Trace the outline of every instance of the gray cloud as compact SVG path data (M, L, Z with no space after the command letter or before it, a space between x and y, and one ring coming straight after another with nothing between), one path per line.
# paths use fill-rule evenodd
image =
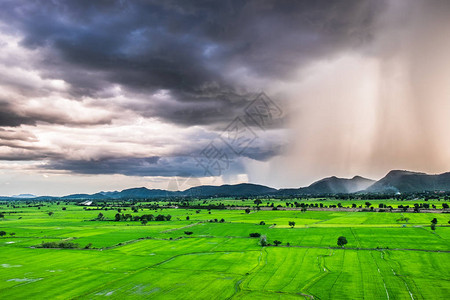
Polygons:
M50 157L57 158L59 154L55 153L47 152L46 150L26 147L12 147L15 145L8 144L6 145L0 144L0 150L5 146L9 148L9 151L4 152L0 152L0 160L9 161L31 161L47 159Z
M13 110L12 105L7 102L0 102L0 126L14 127L19 126L22 124L35 124L34 120L30 119L29 117L23 116Z
M364 41L371 38L371 25L375 15L383 6L383 1L323 1L223 1L219 2L201 1L193 3L184 1L51 1L9 1L5 3L1 18L9 22L24 35L22 44L31 49L44 48L43 68L45 76L63 79L71 84L71 91L75 97L86 96L96 96L113 84L119 84L130 91L147 94L163 89L169 90L176 101L170 105L163 103L153 103L149 96L149 105L128 108L146 116L153 115L174 123L185 125L218 124L235 117L237 108L250 101L245 92L252 88L231 73L237 68L244 68L249 75L266 80L286 78L300 65L305 64L318 57L332 55L342 49L362 46Z
M9 127L17 127L23 124L26 125L35 125L39 122L42 122L52 124L58 124L70 126L84 126L104 124L109 124L112 120L112 115L98 116L94 116L91 118L87 119L82 116L78 116L74 118L70 116L71 111L67 111L58 108L53 110L45 109L47 110L33 110L29 109L25 111L22 107L17 107L14 102L4 101L0 101L0 126Z
M37 137L32 133L27 131L22 130L18 131L14 130L8 130L1 128L0 129L0 140L10 140L8 141L19 140L33 142L37 141Z
M133 158L110 158L98 160L54 160L40 167L43 169L50 170L64 170L80 174L121 174L131 176L153 176L172 177L176 176L185 177L195 177L210 176L205 173L205 169L201 166L199 166L198 161L191 156L180 156L178 157L155 157ZM236 163L233 167L233 171L237 171L243 167Z
M30 1L3 1L0 19L2 31L21 37L20 46L36 52L39 58L21 66L39 72L37 81L21 82L21 72L0 82L23 96L0 101L0 126L9 128L0 131L1 146L15 151L4 151L0 160L49 160L41 169L64 170L84 174L119 174L143 176L205 176L191 155L197 155L237 117L243 117L255 131L258 127L245 113L245 109L260 91L270 88L298 103L298 111L285 111L282 120L291 112L295 118L289 126L296 131L294 155L301 162L295 164L295 158L288 158L287 167L275 162L279 168L293 168L293 178L304 167L307 160L318 173L350 169L348 165L386 165L392 166L393 162L419 161L413 157L436 157L432 165L441 166L447 155L433 149L449 149L438 143L448 131L442 109L448 101L442 82L448 73L435 71L445 69L448 45L436 32L447 27L448 4L438 0L403 2L377 0L299 1ZM258 139L243 152L230 172L243 172L241 159L267 161L282 153L284 140L276 135L278 129L287 127L286 122L276 122L260 130L275 134L258 134ZM53 132L50 127L46 128L46 141L61 149L59 153L33 147L33 135L8 129L38 127L42 123L84 127L90 130ZM28 102L52 94L81 104L84 108L71 114L68 107L26 109ZM162 128L166 137L150 130L157 138L130 136L125 124L138 123L141 118L148 127ZM393 92L394 81L397 87L413 87L411 100L406 94ZM168 137L178 130L193 129L175 143ZM112 114L101 115L94 109L81 118L87 108L96 108ZM360 116L375 111L375 122ZM146 146L157 150L148 155L139 150ZM358 157L367 147L375 156ZM358 99L362 95L374 94L369 102ZM380 66L379 83L370 73L377 73ZM64 80L63 88L50 79ZM367 67L360 72L352 72L360 66ZM364 81L364 89L353 89ZM403 74L407 77L402 84L398 80ZM421 168L431 163L422 159ZM373 82L380 84L379 88L371 89ZM296 88L282 92L290 84ZM409 149L423 149L420 153Z

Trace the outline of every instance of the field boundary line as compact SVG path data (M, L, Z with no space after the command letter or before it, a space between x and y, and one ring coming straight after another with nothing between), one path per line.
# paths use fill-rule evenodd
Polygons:
M450 253L450 250L437 250L421 249L417 249L395 248L357 248L351 247L353 248L347 247L343 248L341 247L337 247L315 246L299 246L292 245L288 246L275 246L278 247L282 247L286 248L290 247L295 248L309 248L322 249L343 250L353 250L374 251L416 251L425 252L444 253ZM268 246L271 247L276 247L274 246Z
M162 231L159 233L166 233L179 230L187 228L193 227L202 223L204 222L198 222L196 223L187 225L182 227L169 229L167 230Z
M399 275L397 272L396 273L392 264L395 264L401 270L402 270L401 265L397 261L390 258L390 254L383 251L382 254L383 254L382 258L392 270L394 276L404 283L405 287L411 298L411 300L415 300L411 291L405 279L405 276L403 275Z
M301 288L301 293L308 292L310 293L314 300L314 295L308 290L331 272L329 271L325 264L325 258L326 256L330 257L330 256L334 255L334 251L332 252L331 253L331 248L329 254L321 254L317 256L317 264L319 269L319 273L316 275L312 277L312 279Z
M343 271L342 271L344 266L345 260L345 254L346 252L344 250L343 255L341 261L341 265L339 269L339 272L336 278L331 286L328 290L328 293L329 299L333 299L332 298L331 294L334 287L341 276Z
M258 257L258 264L248 272L241 277L235 284L234 287L235 291L233 295L226 299L232 299L234 298L244 290L241 286L241 285L245 280L249 278L249 276L258 270L259 271L263 269L266 266L268 253L265 246L260 250L260 254ZM250 289L245 289L245 291L253 291ZM264 261L264 265L260 265L262 261ZM265 256L263 255L265 252ZM247 286L248 288L248 283Z

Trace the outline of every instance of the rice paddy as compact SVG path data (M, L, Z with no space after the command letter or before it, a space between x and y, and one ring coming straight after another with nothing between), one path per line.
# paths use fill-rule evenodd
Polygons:
M448 299L450 295L450 240L449 213L407 213L335 211L310 211L252 210L249 214L242 210L177 209L140 209L134 212L128 207L121 211L136 216L149 215L171 215L170 221L149 221L145 225L139 221L113 221L118 209L87 210L72 203L59 204L47 203L41 207L30 207L20 202L15 206L0 205L4 218L0 220L0 230L6 233L0 240L0 295L5 299L139 299L143 298L162 299L288 299L292 298L323 299ZM57 249L40 248L43 242L69 242L79 244L75 249ZM249 233L258 233L266 237L268 245L262 248L259 238L250 238ZM338 236L345 236L348 242L343 248L337 246ZM438 219L436 230L429 229L432 218ZM97 220L99 213L103 214L104 220ZM275 240L282 242L278 247L273 244Z

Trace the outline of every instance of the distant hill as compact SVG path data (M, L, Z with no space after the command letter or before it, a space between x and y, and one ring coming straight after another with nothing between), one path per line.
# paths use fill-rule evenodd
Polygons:
M94 194L88 195L90 194L75 194L62 197L64 199L120 199L133 198L140 199L147 198L149 199L154 198L158 198L174 196L180 192L174 192L158 189L148 189L144 187L134 188L126 189L122 191L106 192L101 192Z
M445 173L437 175L430 175L423 173L399 170L391 171L384 177L366 189L364 192L371 193L398 193L396 192L405 193L413 192L434 191L450 191L450 173Z
M74 194L61 197L57 197L43 196L39 197L29 194L23 194L11 197L0 197L0 199L32 199L41 200L58 199L77 200L126 199L150 199L176 197L197 197L201 198L210 197L235 197L258 196L269 196L273 195L282 196L306 196L357 193L407 193L433 191L445 191L450 192L450 172L437 175L430 175L423 173L397 170L393 170L380 180L376 181L359 176L348 179L334 176L325 178L315 182L306 187L287 189L276 189L262 185L246 183L232 185L210 186L211 185L193 187L183 191L171 191L159 189L150 189L143 187L126 189L121 191L101 192L93 194Z
M360 176L356 176L350 179L344 178L339 178L335 176L331 176L320 180L313 183L307 187L296 189L283 189L278 192L278 194L287 195L314 195L337 194L341 194L352 193L364 190L376 182L370 179L365 178Z
M110 197L117 198L157 198L164 197L173 196L177 193L175 192L158 189L148 189L144 187L140 187L142 188L133 188L124 190L115 194L110 195Z
M226 197L255 196L270 194L276 192L277 190L266 186L260 185L243 183L244 184L215 186L199 186L188 189L184 191L170 191L158 189L148 189L144 187L127 189L120 192L103 192L90 195L86 194L76 194L63 197L65 199L124 199L129 198L142 199L146 199L170 197L181 197L185 196L200 197Z
M20 195L15 195L11 196L11 198L22 199L28 199L35 198L38 196L31 194L18 194Z
M348 193L352 193L364 190L376 182L375 180L368 179L360 176L356 176L350 179L340 178L333 176L318 181L312 184L304 189L309 193L313 194L322 193L332 193L337 194Z
M213 186L200 186L191 188L180 193L184 196L195 196L210 197L214 196L219 197L230 196L234 197L245 196L256 196L272 194L278 191L276 189L261 185L244 183L242 184L231 185Z

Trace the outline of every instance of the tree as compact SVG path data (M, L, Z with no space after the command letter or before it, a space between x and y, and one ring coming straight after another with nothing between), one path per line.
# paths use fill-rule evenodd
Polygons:
M191 231L185 231L183 232L187 235L191 235L194 233Z
M5 217L3 213L0 213L0 218L4 218Z
M262 204L262 201L260 199L256 199L255 201L254 199L254 204L258 206L258 205Z
M51 216L54 214L51 210L49 213L48 211L48 215Z
M295 222L293 221L289 221L289 227L290 225L292 229L295 225Z
M16 233L12 232L10 234L11 237L15 236L15 234Z
M431 221L431 227L430 225L431 230L435 231L436 227L436 225L438 222L439 221L435 218L434 217Z
M146 219L142 219L141 224L145 226L148 222L148 220Z
M267 239L265 235L264 235L260 237L260 241L259 244L263 247L267 246Z
M259 233L250 233L249 236L252 237L259 237L262 235Z
M115 221L120 221L121 220L121 216L120 213L117 213L115 216Z
M337 241L337 245L341 247L345 247L343 246L346 245L348 242L346 238L347 237L341 236L340 236Z
M186 220L189 220L191 218L188 216L186 216Z
M250 213L250 209L248 207L246 210L245 208L245 213L249 214Z
M0 237L2 237L6 235L6 232L4 231L0 231Z
M276 240L274 240L275 247L276 246L277 246L281 244L283 242Z
M258 224L261 225L265 225L265 223L266 222L262 221Z
M156 216L155 220L158 221L164 221L165 220L165 216L164 216L160 214L161 215Z
M98 220L103 220L104 219L104 215L100 212L97 217Z
M365 202L366 207L370 207L371 205L371 203L369 202Z

